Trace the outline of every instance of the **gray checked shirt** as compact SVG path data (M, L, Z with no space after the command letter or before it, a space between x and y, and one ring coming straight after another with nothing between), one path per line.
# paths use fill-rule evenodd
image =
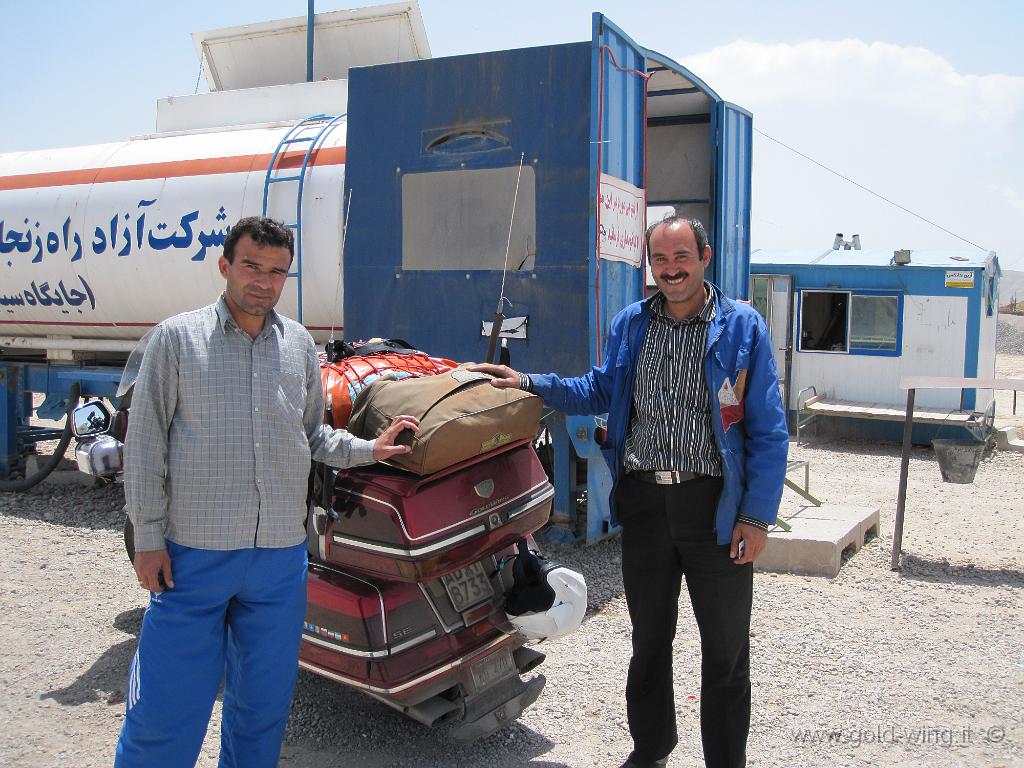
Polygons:
M133 524L136 550L147 551L163 549L166 539L188 547L219 550L294 546L305 540L304 517L311 458L340 468L372 463L373 443L323 425L324 401L315 343L303 326L272 311L260 335L252 340L235 322L223 297L205 308L177 315L158 325L148 345L132 400L125 451L125 481L128 514Z

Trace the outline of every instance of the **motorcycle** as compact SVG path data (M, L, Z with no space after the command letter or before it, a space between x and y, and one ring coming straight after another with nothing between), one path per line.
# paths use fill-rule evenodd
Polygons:
M545 675L534 672L546 654L527 644L567 634L579 628L586 606L586 586L582 575L539 558L533 536L549 519L554 491L530 440L522 440L423 477L381 464L341 471L315 464L311 472L307 516L308 571L307 604L299 661L300 667L332 681L355 688L428 726L451 722L450 737L467 743L509 724L537 699L545 685ZM129 357L117 393L119 408L112 413L100 400L83 404L71 414L80 470L108 481L120 481L131 394L150 334L146 335ZM132 524L126 519L124 537L129 558L134 558Z

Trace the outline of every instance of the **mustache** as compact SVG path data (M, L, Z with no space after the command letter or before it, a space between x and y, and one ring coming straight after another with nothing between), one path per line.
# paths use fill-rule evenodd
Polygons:
M670 274L666 274L660 275L661 279L668 280L672 280L685 277L687 278L691 275L686 272L680 272L668 275Z

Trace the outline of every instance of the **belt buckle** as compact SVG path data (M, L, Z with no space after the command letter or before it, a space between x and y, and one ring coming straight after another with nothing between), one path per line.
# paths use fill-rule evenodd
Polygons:
M654 471L653 474L656 484L674 484L675 480L674 475L676 474L671 471Z

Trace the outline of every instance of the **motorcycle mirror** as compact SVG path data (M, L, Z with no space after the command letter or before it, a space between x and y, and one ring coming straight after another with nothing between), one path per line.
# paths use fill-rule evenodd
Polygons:
M79 438L106 433L110 426L112 417L110 411L99 401L93 401L75 409L72 414L72 433Z

